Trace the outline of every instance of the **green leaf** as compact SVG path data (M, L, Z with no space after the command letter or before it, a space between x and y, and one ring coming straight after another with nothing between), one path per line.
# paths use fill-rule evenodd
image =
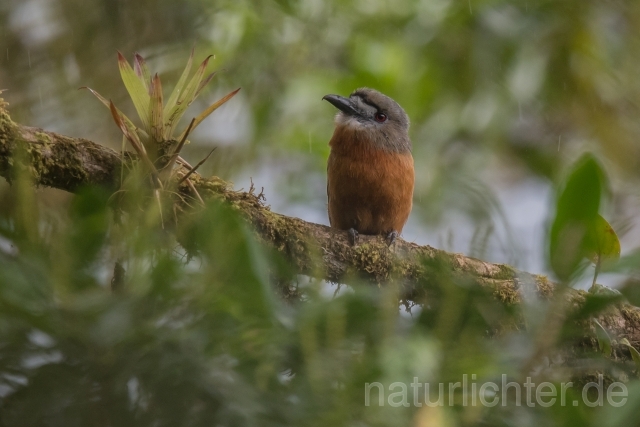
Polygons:
M196 92L199 87L204 75L209 59L213 56L208 56L202 63L188 84L179 96L175 106L171 110L168 117L165 121L167 132L165 134L165 138L171 138L175 129L175 127L186 110L195 98Z
M109 214L107 201L110 193L98 186L90 186L81 189L72 200L70 215L72 219L69 226L66 252L73 260L74 266L73 270L76 275L83 269L89 269L83 273L88 273L102 250L109 228Z
M150 102L150 95L141 78L137 76L135 72L122 54L118 51L118 64L123 82L134 104L134 106L142 122L143 128L151 135L149 122L150 112L149 108Z
M592 154L586 154L577 162L569 176L564 188L560 193L556 205L556 213L550 231L550 264L557 276L564 281L570 279L584 257L588 252L588 241L587 237L594 224L598 219L601 195L604 184L604 172Z
M596 326L596 334L598 342L599 348L606 356L610 355L612 350L611 339L607 332L603 327L598 321L594 319L594 322Z
M640 372L640 354L630 343L626 338L621 338L620 343L628 347L629 350L631 354L633 360L636 366L637 371Z
M123 116L118 111L113 102L110 102L110 109L115 122L132 145L138 155L146 165L151 173L158 187L162 186L158 178L158 172L153 163L149 158L144 147L137 134L128 127L123 119Z
M620 257L621 247L618 237L612 227L601 215L597 215L595 219L591 224L585 245L586 252L585 255L590 261L597 265L599 261L609 260L615 260Z
M79 88L80 89L85 89L89 90L94 96L96 96L108 109L110 104L108 100L100 95L98 92L88 87L84 86Z
M150 118L151 130L151 135L155 140L157 142L161 142L163 138L164 123L163 122L163 98L161 82L158 74L155 74L151 86L150 109L151 114Z
M139 156L143 157L143 153L145 153L144 148L135 132L132 133L130 128L126 124L124 120L124 114L123 116L111 101L110 103L110 109L114 120L116 124L120 129L125 137L129 140Z
M182 93L187 80L187 78L191 69L194 53L194 49L192 49L191 53L188 60L184 70L180 77L171 94L165 105L163 114L165 122L167 122L170 114L174 107L181 93Z

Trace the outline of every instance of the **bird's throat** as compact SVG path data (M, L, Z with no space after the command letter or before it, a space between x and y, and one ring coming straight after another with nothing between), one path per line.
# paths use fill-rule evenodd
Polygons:
M378 129L369 129L362 124L354 125L350 123L336 126L334 133L329 143L331 150L337 154L343 153L349 155L357 154L362 155L374 155L380 151L389 153L404 154L410 154L411 153L409 140L403 141L392 141L385 132Z

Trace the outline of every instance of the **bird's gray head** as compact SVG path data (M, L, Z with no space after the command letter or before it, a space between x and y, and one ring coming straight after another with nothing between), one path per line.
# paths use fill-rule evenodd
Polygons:
M327 95L322 97L341 111L336 116L336 127L348 132L354 132L358 138L365 137L378 148L396 152L406 152L411 150L411 142L408 135L409 123L408 115L399 104L389 97L373 89L367 88L361 88L356 90L347 98L337 95Z

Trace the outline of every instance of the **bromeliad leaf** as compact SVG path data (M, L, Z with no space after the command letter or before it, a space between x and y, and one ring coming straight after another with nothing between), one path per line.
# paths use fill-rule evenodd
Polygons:
M143 127L147 133L151 134L149 121L150 113L149 107L150 99L150 95L141 78L137 76L135 72L122 54L118 51L118 62L119 68L123 82L134 104L134 106L141 120Z
M165 105L163 114L164 116L164 121L167 122L170 114L176 103L181 93L182 93L191 69L194 53L194 48L192 50L185 68L173 90L170 96Z
M157 170L153 163L150 159L136 133L130 130L125 123L122 116L118 111L113 102L110 102L110 110L115 122L122 132L123 134L129 141L138 155L148 168L152 175L154 184L158 189L163 187Z
M125 115L118 109L116 108L117 112L129 130L137 134L141 134L141 130L135 126L135 124ZM110 109L110 102L103 97L96 91L88 87L82 87L79 89L87 89L103 103L106 107Z
M192 78L179 96L175 106L172 109L169 114L168 120L165 121L166 130L165 137L170 138L174 131L177 124L189 105L194 101L196 92L199 87L204 75L209 59L213 56L209 55L202 63Z
M86 89L88 90L97 98L108 108L110 108L110 103L96 91L88 87L84 86L79 88L80 89Z
M116 124L120 129L123 134L130 142L139 156L143 158L146 157L144 147L135 132L132 133L130 128L126 124L124 120L124 114L123 116L111 101L110 101L109 105L112 116Z
M169 162L164 163L160 173L154 163L158 158L149 158L149 155L157 156L159 150L149 148L172 137L176 126L188 107L201 92L206 84L210 82L215 73L211 73L203 79L209 61L212 56L207 57L200 65L193 76L189 78L194 52L192 51L187 64L168 101L164 102L161 80L157 73L151 79L148 67L143 57L136 52L132 67L118 51L118 64L121 76L143 125L138 127L109 101L93 90L87 87L110 111L116 123L149 171L156 190L164 188L163 181L169 181L173 174L173 167L177 161L193 173L203 161L193 168L180 157L180 151L186 142L190 132L194 128L214 111L234 96L240 89L234 90L213 104L191 121L190 125L182 134L173 150ZM187 182L201 202L204 203L187 175L183 180Z
M152 82L150 102L150 108L151 116L150 114L151 135L156 142L161 142L163 138L164 123L163 122L163 101L162 88L159 76L155 74Z
M206 109L200 114L196 117L194 122L189 131L193 131L201 122L218 108L237 94L240 88L238 88L217 101ZM185 135L186 130L179 136L178 140L182 139Z
M139 78L140 78L148 93L150 93L149 87L151 79L149 70L145 60L141 55L136 52L134 55L134 70Z
M213 72L203 80L202 81L199 86L194 96L194 99L197 98L203 89L212 79L217 73L218 72Z

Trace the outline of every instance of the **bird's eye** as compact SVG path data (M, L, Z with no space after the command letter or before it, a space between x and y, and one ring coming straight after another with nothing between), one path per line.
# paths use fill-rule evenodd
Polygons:
M386 121L387 120L387 116L383 113L378 112L378 113L375 114L374 118L377 122L382 123Z

